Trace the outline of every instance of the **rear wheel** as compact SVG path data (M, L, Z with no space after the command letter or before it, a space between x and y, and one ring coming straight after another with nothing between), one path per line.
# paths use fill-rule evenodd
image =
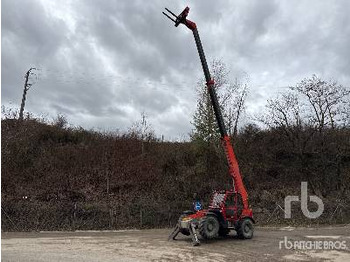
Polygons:
M253 236L254 228L253 223L250 218L246 218L241 221L240 221L237 229L236 230L239 237L239 238L246 239L251 239Z
M199 232L201 236L205 239L211 239L217 237L219 233L220 225L216 217L214 216L206 216L200 220L199 227Z

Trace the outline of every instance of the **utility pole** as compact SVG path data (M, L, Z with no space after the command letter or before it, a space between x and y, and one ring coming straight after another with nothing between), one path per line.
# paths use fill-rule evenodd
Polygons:
M33 84L28 83L30 74L34 74L30 71L35 70L37 69L35 68L31 68L26 72L25 76L25 80L23 93L21 105L19 116L19 119L22 120L23 120L23 115L25 103L27 91L29 90L32 85Z
M142 112L142 120L141 124L142 130L141 129L142 134L140 135L142 135L141 140L142 138L142 157L144 154L144 141L146 133L147 125L146 119L145 112Z

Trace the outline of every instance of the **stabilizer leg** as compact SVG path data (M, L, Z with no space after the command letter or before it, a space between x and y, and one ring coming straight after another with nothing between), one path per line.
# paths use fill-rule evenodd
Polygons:
M190 223L189 227L189 231L192 239L192 242L193 246L197 246L200 245L200 242L197 235L195 225L191 223Z
M175 240L176 237L180 231L180 229L178 225L176 225L176 226L172 233L169 235L168 240L168 241L173 240Z

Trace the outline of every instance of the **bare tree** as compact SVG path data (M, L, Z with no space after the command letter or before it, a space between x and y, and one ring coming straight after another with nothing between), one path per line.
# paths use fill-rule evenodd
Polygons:
M330 127L334 129L343 119L344 110L344 106L349 106L349 98L350 90L344 86L340 85L335 81L325 81L321 79L314 74L311 78L307 78L303 80L298 84L294 87L290 87L291 90L295 91L306 99L307 105L311 109L309 117L310 123L314 125L319 131L326 127Z
M284 134L295 149L302 153L310 137L304 138L306 140L302 141L300 134L300 132L305 124L303 115L304 115L303 109L300 103L298 95L292 92L287 92L285 93L279 94L276 98L268 100L266 105L267 113L263 116L258 119L270 128L275 128L279 130Z
M267 105L268 113L265 119L263 119L263 122L270 127L284 127L289 128L293 126L301 126L302 120L300 116L301 112L298 96L292 92L288 92L279 95L275 98L267 101Z
M142 141L142 147L141 151L143 155L144 153L144 144L145 142L149 142L153 140L155 140L155 133L151 124L149 123L148 118L145 112L141 112L141 119L133 123L131 128L129 128L129 133L131 136L135 136Z
M248 83L246 82L239 82L236 78L236 80L235 84L230 86L232 90L228 93L231 94L231 98L226 106L227 106L227 121L228 131L231 136L237 136L238 131L238 127L241 116L245 109L245 104L246 98L248 94Z
M268 112L267 116L263 120L264 123L271 127L284 127L288 128L293 127L310 127L320 131L327 127L334 129L337 126L345 124L344 120L349 110L349 98L350 90L334 81L326 81L322 80L315 75L310 78L306 78L295 86L289 87L290 91L279 95L279 96L274 99L268 100L267 108Z

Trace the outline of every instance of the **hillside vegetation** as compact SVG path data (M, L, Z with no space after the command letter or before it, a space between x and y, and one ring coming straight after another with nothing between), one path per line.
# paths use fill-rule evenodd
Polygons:
M191 209L192 196L194 192L198 193L206 204L213 189L229 187L231 182L227 170L227 166L220 142L206 142L202 140L180 143L159 141L153 138L141 139L139 134L133 132L121 135L99 133L78 128L69 128L32 119L20 121L13 119L3 119L1 123L2 141L1 147L2 195L2 230L8 231L47 230L109 229L174 226L181 211ZM287 224L350 223L350 129L345 127L341 128L323 128L321 132L315 132L311 129L294 127L284 128L272 127L262 130L253 125L247 125L234 139L235 148L256 220L261 225L278 223ZM292 219L284 219L283 212L280 207L284 208L284 198L288 195L300 195L300 181L308 181L308 195L319 195L325 204L325 210L321 217L315 220L305 219L300 210L300 204L293 205ZM310 203L309 210L314 207Z

